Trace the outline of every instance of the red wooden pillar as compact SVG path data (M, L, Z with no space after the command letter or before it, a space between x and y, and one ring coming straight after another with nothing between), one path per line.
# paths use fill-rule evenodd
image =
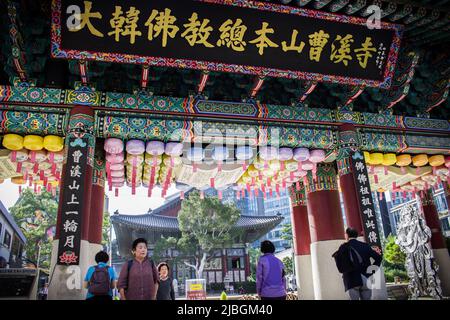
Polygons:
M337 163L339 178L339 182L344 204L347 227L350 227L358 231L359 236L363 235L362 215L358 201L356 186L354 180L350 159L351 153L357 151L359 148L357 133L355 127L351 124L345 124L340 126L339 131L339 152L337 158Z
M292 206L291 214L294 260L296 275L296 279L298 290L298 297L302 300L310 300L314 299L314 288L312 278L311 251L310 248L311 243L310 228L308 217L307 202L304 184L301 182L298 186L294 185L289 188Z
M442 231L438 212L434 200L433 193L431 189L430 189L424 193L424 197L422 199L422 204L424 216L428 227L431 229L432 236L430 242L433 249L439 249L446 248L446 245Z
M441 282L441 286L444 296L450 296L450 257L442 231L438 212L435 204L432 189L426 191L422 199L422 206L425 219L427 225L431 230L432 235L430 242L433 252L434 258L439 267L438 274Z
M348 299L348 295L345 292L341 275L337 269L332 255L344 241L344 225L341 211L337 181L336 172L334 164L319 164L317 170L317 176L315 180L311 174L308 175L308 183L306 187L308 219L310 227L311 245L311 255L312 275L314 287L314 295L316 300L341 299Z

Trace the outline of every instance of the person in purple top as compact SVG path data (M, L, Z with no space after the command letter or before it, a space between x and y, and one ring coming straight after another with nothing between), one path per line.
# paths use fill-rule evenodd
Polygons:
M274 256L275 247L271 241L266 240L261 243L261 252L264 254L259 258L257 267L256 278L257 294L260 296L261 300L286 300L286 284L284 266L282 262Z

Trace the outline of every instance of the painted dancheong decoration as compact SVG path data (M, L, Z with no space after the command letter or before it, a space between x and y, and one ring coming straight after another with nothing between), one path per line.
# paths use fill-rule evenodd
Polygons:
M130 63L259 75L263 77L279 77L350 84L354 85L387 88L391 85L403 30L401 25L382 22L381 29L373 30L367 28L365 19L252 1L208 0L187 0L183 1L161 0L142 2L131 5L126 1L107 2L103 1L54 0L52 16L52 56L56 58L105 61L121 63Z

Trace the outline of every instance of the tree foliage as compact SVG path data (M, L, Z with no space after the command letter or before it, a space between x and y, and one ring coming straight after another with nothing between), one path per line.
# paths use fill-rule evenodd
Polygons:
M286 240L284 241L289 241L290 244L293 241L292 226L291 224L286 223L282 225L281 235L281 239Z
M196 270L197 277L201 277L204 266L207 259L215 249L221 248L232 244L232 239L238 235L232 232L232 228L236 223L240 216L240 212L235 205L223 204L217 197L207 197L201 199L198 192L192 192L182 203L181 209L178 215L179 226L182 236L178 241L177 246L179 250L195 259L195 265L184 262Z
M406 257L406 253L402 252L399 245L395 243L395 238L393 235L389 235L386 241L384 253L384 259L391 264L400 266L404 266Z
M27 188L23 191L15 205L9 209L16 222L20 227L27 240L27 242L24 248L27 259L37 264L39 248L40 245L40 257L39 265L43 268L49 268L52 248L52 229L56 223L58 204L57 199L50 193L44 190L39 194L34 193L31 189Z
M284 265L286 274L291 275L289 274L293 274L293 261L292 257L284 257L282 261Z

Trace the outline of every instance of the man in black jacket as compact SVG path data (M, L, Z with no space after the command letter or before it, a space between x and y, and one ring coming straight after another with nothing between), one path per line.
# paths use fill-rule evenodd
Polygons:
M343 278L345 290L349 292L351 300L371 300L372 292L368 285L368 278L374 273L370 272L370 267L371 265L381 266L382 256L375 251L367 244L356 239L358 237L358 233L355 229L347 228L346 231L346 238L347 242L341 245L337 253L342 252L352 252L352 255L355 266L353 271L343 273ZM354 250L350 250L344 246L350 246ZM372 265L371 257L374 261Z

